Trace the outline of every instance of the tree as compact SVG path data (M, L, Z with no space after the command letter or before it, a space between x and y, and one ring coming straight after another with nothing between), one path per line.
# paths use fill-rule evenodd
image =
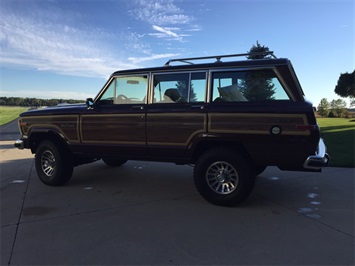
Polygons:
M267 54L266 53L270 52L268 47L263 45L263 46L259 44L258 40L256 43L256 45L253 45L251 49L248 52L250 55L247 56L248 59L256 59L271 58L271 56ZM259 53L257 54L251 54L253 53Z
M244 80L240 83L241 91L246 98L250 101L270 100L274 99L273 95L275 94L275 90L274 85L272 81L272 77L270 77L270 72L266 70L265 71L259 70L261 71L250 71L246 73ZM252 60L257 59L270 58L270 55L266 54L269 50L269 48L265 46L260 45L258 41L255 46L254 44L248 53L251 54L247 58ZM256 52L258 54L252 54Z
M245 77L240 83L240 89L246 99L250 101L254 101L273 100L274 98L273 96L275 93L274 83L272 82L272 78L270 78L270 72L267 70L259 70L257 71L252 71L246 72Z
M326 98L322 98L317 108L318 114L323 117L327 117L330 111L329 108L330 110L330 104Z
M346 109L346 102L344 100L340 99L336 100L332 100L330 104L331 108L331 111L338 117L342 117L343 113L345 113Z
M176 86L183 100L184 99L187 103L188 99L188 87L186 83L186 80L178 80ZM190 86L190 101L192 102L196 101L196 93L194 91L193 85L191 81Z
M350 107L355 107L355 97L350 97Z
M335 93L342 97L355 97L355 69L352 73L348 73L348 72L342 74L341 73L336 86L334 92L335 90Z

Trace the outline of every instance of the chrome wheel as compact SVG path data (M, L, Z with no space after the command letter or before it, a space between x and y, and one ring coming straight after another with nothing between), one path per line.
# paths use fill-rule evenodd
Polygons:
M238 186L239 181L239 177L237 172L235 168L230 164L226 162L222 161L217 161L209 166L206 173L206 180L210 188L216 193L224 195L232 193Z
M69 181L72 176L74 166L72 153L63 145L59 145L50 140L43 140L38 146L36 150L35 159L35 165L38 176L43 183L47 185L54 186L59 186L64 184Z
M47 150L43 152L41 158L41 167L44 174L49 177L53 176L56 166L56 162L54 154L49 150Z

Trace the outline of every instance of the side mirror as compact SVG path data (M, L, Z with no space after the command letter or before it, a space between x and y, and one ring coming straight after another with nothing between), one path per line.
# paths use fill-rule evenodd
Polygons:
M94 109L94 100L91 98L87 98L86 101L86 105L88 109Z

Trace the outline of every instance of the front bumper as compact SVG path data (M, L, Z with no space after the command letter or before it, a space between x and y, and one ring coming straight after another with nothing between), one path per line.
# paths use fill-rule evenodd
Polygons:
M326 147L324 142L322 138L320 138L316 153L314 154L316 155L312 155L307 158L304 164L304 168L309 169L315 170L319 170L323 167L327 167L329 163L330 158L328 154L326 152Z
M24 140L20 139L17 139L14 144L15 147L19 149L23 149L25 148L25 144Z

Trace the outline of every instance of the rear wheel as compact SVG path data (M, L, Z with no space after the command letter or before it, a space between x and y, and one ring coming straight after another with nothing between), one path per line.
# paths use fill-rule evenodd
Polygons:
M255 175L250 163L240 154L226 148L215 148L204 153L198 160L195 165L194 174L194 181L197 189L202 196L208 201L216 205L229 206L233 206L242 202L250 195L255 183Z
M52 142L52 141L46 140L42 141L36 151L35 160L35 165L37 174L40 179L44 184L52 186L59 186L64 184L68 182L72 176L73 170L73 164L71 158L70 153L63 148L61 148Z

